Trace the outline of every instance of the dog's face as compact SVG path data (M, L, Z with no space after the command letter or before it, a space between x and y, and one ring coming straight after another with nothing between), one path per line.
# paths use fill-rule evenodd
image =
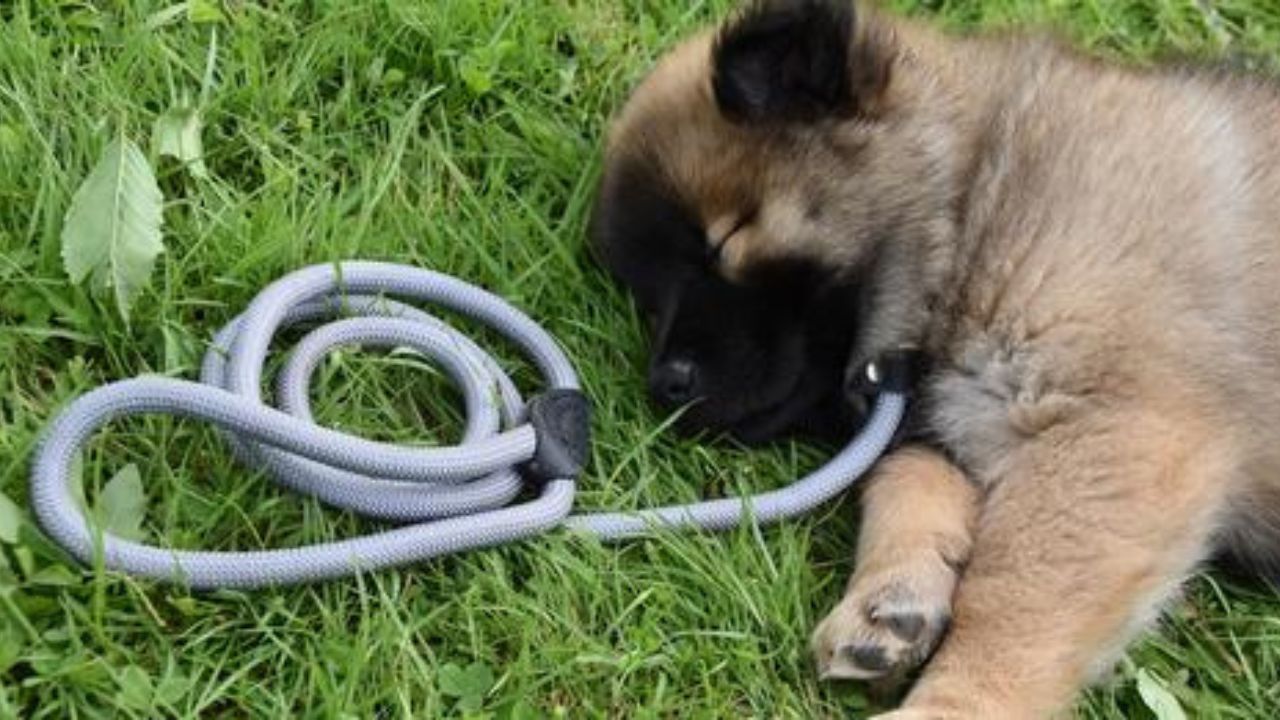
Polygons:
M610 167L593 225L593 234L612 273L630 290L649 323L651 350L648 378L651 397L665 409L685 408L676 426L682 430L724 432L743 442L762 442L796 428L816 432L849 426L854 421L840 400L841 374L852 340L852 328L832 319L850 316L856 309L856 290L835 281L817 263L781 260L757 265L749 281L729 280L719 269L714 245L708 244L701 220L687 207L671 197L649 167L624 162Z
M686 408L678 427L727 433L749 443L798 430L845 437L855 426L859 412L840 392L845 366L864 339L866 318L886 301L885 276L897 287L911 282L910 273L884 272L882 259L896 255L888 241L926 221L920 196L928 192L929 153L918 151L918 129L895 115L887 89L893 57L888 42L869 29L856 29L851 5L837 1L785 0L756 4L716 33L693 38L667 55L637 89L612 128L590 233L597 254L649 318L652 342L649 381L652 398L665 408Z

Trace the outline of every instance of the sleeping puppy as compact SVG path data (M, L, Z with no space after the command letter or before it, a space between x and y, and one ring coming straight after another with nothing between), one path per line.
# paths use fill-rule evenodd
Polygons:
M1280 577L1280 170L1280 91L1258 78L1193 68L1136 69L1102 64L1040 37L958 37L839 0L775 0L751 4L724 26L681 43L644 79L613 123L591 233L597 253L652 321L652 396L666 408L685 408L682 425L758 441L799 430L854 431L859 408L843 398L844 369L899 348L921 348L931 360L912 412L923 433L884 459L865 490L856 568L844 598L814 632L813 649L823 678L893 677L927 662L895 718L1039 718L1058 712L1152 620L1199 563L1222 553L1272 578Z

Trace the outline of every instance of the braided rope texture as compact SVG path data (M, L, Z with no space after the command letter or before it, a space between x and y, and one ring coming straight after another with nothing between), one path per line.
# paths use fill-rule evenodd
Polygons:
M844 490L868 470L889 445L905 409L904 396L882 391L870 419L857 436L827 464L788 486L758 495L627 512L571 514L577 479L559 478L537 483L532 499L512 504L527 485L518 468L534 456L539 437L525 419L525 404L511 379L489 355L464 336L409 302L446 307L495 329L528 355L549 389L578 390L577 374L555 340L533 320L499 297L450 276L424 269L387 263L350 261L305 267L273 282L219 332L202 365L200 383L152 376L105 384L73 401L47 427L32 461L31 500L37 519L52 538L83 563L91 563L100 548L105 567L136 576L184 584L194 589L251 588L317 581L525 539L561 527L611 540L642 535L658 528L721 530L749 521L762 524L807 513ZM266 471L279 485L362 515L395 523L391 529L363 536L294 548L219 552L169 549L132 541L92 528L71 487L73 458L98 428L116 418L144 414L167 414L206 421L220 427L241 464ZM369 347L409 347L434 360L461 390L467 414L463 437L457 446L424 448L374 442L318 426L312 421L308 393L313 374L325 355L337 347L354 344ZM264 369L272 340L280 330L299 324L313 326L293 349L276 379L276 410L261 397Z

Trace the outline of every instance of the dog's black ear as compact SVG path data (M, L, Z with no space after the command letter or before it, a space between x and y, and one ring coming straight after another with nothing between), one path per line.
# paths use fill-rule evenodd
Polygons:
M873 39L870 33L857 33L853 0L757 0L722 30L712 49L714 95L722 113L735 122L812 121L825 116L853 114L871 109L873 99L887 83L891 55L886 45Z

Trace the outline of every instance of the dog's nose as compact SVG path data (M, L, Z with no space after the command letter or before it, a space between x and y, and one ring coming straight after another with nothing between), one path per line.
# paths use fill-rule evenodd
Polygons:
M650 379L650 391L660 402L670 405L682 405L692 400L698 395L698 373L696 365L688 359L681 358L665 361L653 369Z

